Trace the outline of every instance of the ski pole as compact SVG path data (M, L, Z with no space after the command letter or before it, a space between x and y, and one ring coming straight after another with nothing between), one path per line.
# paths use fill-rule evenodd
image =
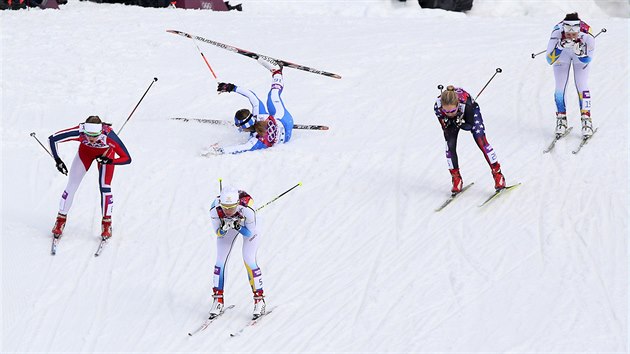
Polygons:
M123 124L120 129L117 133L119 135L126 124L130 119L133 114L148 92L154 83L158 81L158 78L156 77L155 76L153 80L134 108L126 120Z
M222 178L219 178L220 192L222 191Z
M497 74L502 72L502 69L498 67L493 75L486 84L477 95L475 98L475 102L477 99Z
M275 201L284 195L288 193L297 187L302 185L302 184L300 181L299 183L282 193L274 198L270 201L260 207L255 210L258 211L268 205Z
M546 50L544 50L542 51L537 53L533 53L531 54L531 58L533 59L537 56L546 52Z
M443 88L444 88L442 84L440 84L436 87L440 90L440 94L442 94L442 92Z
M45 151L54 159L54 157L51 153L41 142L36 136L36 134L37 133L34 132L30 133L30 136L34 138Z

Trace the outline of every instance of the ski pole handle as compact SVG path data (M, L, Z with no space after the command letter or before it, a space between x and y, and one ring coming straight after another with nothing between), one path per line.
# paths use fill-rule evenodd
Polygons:
M501 68L497 68L495 71L495 72L493 75L486 84L477 95L475 98L475 102L477 99L489 84L497 74L502 72L502 70Z
M300 181L299 183L289 189L281 194L274 198L270 201L260 207L255 210L258 211L268 205L275 201L284 195L288 193L299 186L303 185L302 184Z
M30 136L34 138L45 151L54 159L54 157L51 153L41 142L36 136L36 134L37 133L34 132L30 133Z
M607 31L607 29L606 28L602 28L595 36L594 34L594 38L596 38L602 33L606 33Z

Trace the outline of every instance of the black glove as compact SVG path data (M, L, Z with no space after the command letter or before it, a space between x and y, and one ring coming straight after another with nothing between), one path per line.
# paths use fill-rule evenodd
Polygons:
M65 175L69 174L68 173L67 167L61 159L62 158L57 157L56 159L55 157L56 166L59 172Z
M102 164L110 164L112 163L112 159L106 156L100 156L96 158L96 161Z
M232 228L238 231L241 229L241 225L242 219L238 218L236 218L232 220Z
M219 83L218 86L217 91L221 93L222 92L230 92L234 91L236 86L234 84L230 83Z

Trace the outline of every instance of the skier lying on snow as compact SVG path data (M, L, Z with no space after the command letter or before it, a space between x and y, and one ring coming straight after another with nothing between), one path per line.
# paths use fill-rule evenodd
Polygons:
M218 83L217 92L235 92L249 99L253 110L243 109L237 111L234 118L234 122L240 132L248 132L250 136L249 140L242 144L222 147L217 144L212 145L209 155L234 154L272 147L278 143L285 143L290 140L293 128L293 117L286 109L281 96L283 89L283 83L282 66L272 60L267 61L259 57L258 62L272 72L272 83L267 99L268 112L260 99L250 90L242 88L230 83Z

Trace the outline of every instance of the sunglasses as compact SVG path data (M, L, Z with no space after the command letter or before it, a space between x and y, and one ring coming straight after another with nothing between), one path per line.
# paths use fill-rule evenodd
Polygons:
M579 23L573 24L564 23L563 26L564 33L565 32L571 33L575 33L579 32L580 28L580 24Z
M442 108L442 112L446 114L451 114L457 112L458 108L459 107L455 107L455 108L450 110L446 110Z
M225 210L230 210L235 209L238 205L238 203L229 205L224 204L220 204L221 207Z
M240 128L241 127L246 124L252 119L253 115L251 112L250 114L246 119L239 121L240 122L235 125Z

